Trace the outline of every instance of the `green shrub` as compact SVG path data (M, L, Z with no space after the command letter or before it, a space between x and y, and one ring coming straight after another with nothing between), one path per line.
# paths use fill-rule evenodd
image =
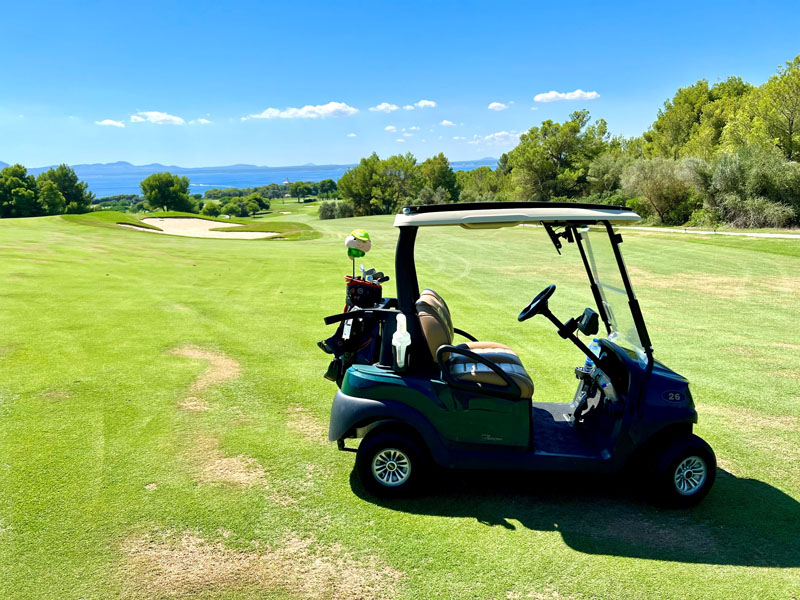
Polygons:
M769 200L763 197L743 197L738 194L728 194L723 197L722 205L726 216L726 221L736 227L750 228L769 227L786 227L796 216L795 211L789 206Z
M336 218L350 218L354 216L354 207L351 202L345 201L341 201L336 204Z
M628 199L625 205L640 216L641 216L644 221L650 221L655 217L655 213L648 201L637 196Z
M336 219L336 206L335 202L323 201L319 206L318 213L319 219L323 220Z
M721 211L717 211L706 207L703 207L694 211L686 224L691 227L715 227L721 223Z
M319 205L318 214L320 219L325 220L339 218L349 218L354 216L354 207L350 202L342 201L338 202L328 201L324 201Z
M220 207L218 203L214 202L206 202L201 210L201 214L206 216L215 217L220 216Z
M248 204L241 199L233 199L223 206L220 213L236 217L247 217L250 213L248 206Z

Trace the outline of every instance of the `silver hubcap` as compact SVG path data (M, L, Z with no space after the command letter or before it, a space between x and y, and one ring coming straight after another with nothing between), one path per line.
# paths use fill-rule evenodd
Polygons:
M375 479L383 485L392 487L402 485L409 477L411 470L411 464L406 454L399 450L394 448L387 448L376 454L372 462L372 472Z
M706 480L707 472L707 468L705 462L700 457L694 456L690 456L682 461L677 467L675 471L674 478L676 489L681 495L690 495L695 493L702 487Z

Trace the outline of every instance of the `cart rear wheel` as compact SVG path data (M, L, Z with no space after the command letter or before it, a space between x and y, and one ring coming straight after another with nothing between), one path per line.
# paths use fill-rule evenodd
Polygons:
M374 495L384 497L396 497L405 496L417 490L424 479L427 469L423 453L417 444L409 437L399 433L386 433L376 432L363 440L358 449L356 460L356 468L360 479L365 488Z
M653 463L653 487L654 499L657 503L678 508L690 507L700 502L708 493L713 485L716 473L716 459L713 451L707 443L696 435L673 439L656 453Z

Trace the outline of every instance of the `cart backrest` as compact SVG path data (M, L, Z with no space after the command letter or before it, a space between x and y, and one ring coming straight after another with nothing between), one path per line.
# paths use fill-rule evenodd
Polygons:
M451 345L454 337L454 330L451 315L446 303L436 292L430 289L425 289L416 303L416 308L424 336L432 356L435 357L437 349L442 345Z

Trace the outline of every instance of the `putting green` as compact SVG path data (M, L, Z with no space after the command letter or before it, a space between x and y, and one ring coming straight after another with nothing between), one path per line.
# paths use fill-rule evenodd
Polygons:
M800 348L794 325L800 297L800 243L794 240L709 237L629 230L622 245L659 359L690 379L701 419L696 431L715 447L721 468L714 490L697 509L685 512L660 511L604 480L533 475L502 477L466 474L447 477L430 497L391 504L374 502L352 479L353 455L339 452L325 438L327 415L335 386L321 378L328 361L314 343L330 334L321 317L341 310L349 264L344 251L344 237L355 228L368 230L374 244L364 263L392 275L395 234L390 217L320 221L288 204L253 227L305 226L292 242L262 244L156 235L83 219L54 217L0 221L0 596L10 598L200 597L205 598L675 598L789 598L800 595ZM420 282L446 297L458 327L517 349L535 382L537 400L566 401L575 390L572 368L583 359L543 318L519 324L515 315L548 283L559 286L550 306L559 317L576 316L592 300L574 249L558 257L541 229L527 228L481 231L422 229L418 238Z

